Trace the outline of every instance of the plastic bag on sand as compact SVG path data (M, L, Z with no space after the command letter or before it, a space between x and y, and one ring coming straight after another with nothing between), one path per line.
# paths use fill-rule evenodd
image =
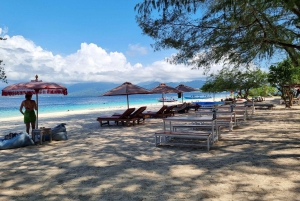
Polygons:
M68 140L68 137L65 125L67 124L63 123L60 123L62 124L59 124L53 128L52 129L52 139L55 140Z
M0 150L6 149L10 149L14 148L23 147L31 145L34 145L34 143L29 135L25 132L23 132L16 134L13 138L9 139L0 139Z

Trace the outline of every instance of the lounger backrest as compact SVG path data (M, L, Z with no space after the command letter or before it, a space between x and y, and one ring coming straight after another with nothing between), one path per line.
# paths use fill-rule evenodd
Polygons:
M181 109L185 109L187 107L187 103L185 102L179 107L180 111Z
M141 107L131 114L130 117L133 118L137 117L142 114L142 112L146 110L147 106L142 106L144 107Z
M128 118L135 109L136 108L129 108L125 111L124 112L123 114L119 116L120 119L124 119Z
M164 112L165 114L169 113L174 109L172 108L176 107L176 105L171 105L173 106L168 106L166 110Z
M169 106L165 105L163 106L162 107L162 108L155 113L157 114L163 114L163 113L167 108Z
M187 103L186 102L182 104L184 105L182 107L183 109L187 107Z

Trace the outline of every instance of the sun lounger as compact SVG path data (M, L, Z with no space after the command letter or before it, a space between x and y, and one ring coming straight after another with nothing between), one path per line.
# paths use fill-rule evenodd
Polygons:
M237 126L237 120L235 112L225 111L217 110L216 113L217 125L222 126L228 126L230 132L231 131L232 131L234 126ZM211 111L198 111L194 113L196 114L194 115L199 116L204 116L202 115L209 116L213 116L213 112Z
M179 113L186 113L187 103L186 102L182 104L177 106L178 107L174 107L173 110L176 114L176 112Z
M131 114L135 109L136 108L128 108L124 113L119 116L113 116L115 115L109 116L102 116L101 118L101 116L97 118L97 121L99 121L101 127L105 124L109 125L109 122L112 121L113 121L118 125L119 121L120 123L121 121L123 126L125 121L126 122L126 126L129 126L131 119L129 118ZM134 125L134 122L133 123Z
M257 103L251 104L253 103L250 103L246 104L246 106L250 106L254 105L255 108L266 109L272 109L276 106L274 104L262 103Z
M157 118L162 118L166 116L164 113L164 112L168 107L169 106L165 105L163 106L159 109L159 110L155 112L156 111L149 111L142 113L144 116L156 118L159 117Z
M176 131L183 129L181 130L186 129L184 130L188 129L191 129L195 131L207 130L211 131L212 130L212 126L208 124L198 124L192 123L190 124L178 124L172 125L172 130L176 132ZM214 126L214 131L217 135L217 139L220 139L221 135L221 127L223 127L223 125L219 124Z
M158 114L154 115L155 117L166 118L172 116L174 116L174 113L173 108L177 106L176 105L173 105L169 106L164 110L162 114Z
M147 106L143 106L141 107L133 112L134 113L130 114L128 118L133 122L134 125L135 121L136 121L138 125L142 119L144 123L145 117L142 113L146 110ZM119 116L123 114L116 113L112 115L115 116Z
M165 111L164 111L162 116L165 117L174 116L174 112L173 109L177 106L175 105L170 105L172 106L168 106Z
M210 145L212 144L212 136L211 132L199 132L201 131L195 132L184 132L166 131L159 131L155 133L155 146L164 145L176 145L195 146L203 146L207 147L207 151L211 150L210 149ZM171 138L175 138L180 139L178 138L189 140L201 140L197 142L199 143L179 142L172 142Z

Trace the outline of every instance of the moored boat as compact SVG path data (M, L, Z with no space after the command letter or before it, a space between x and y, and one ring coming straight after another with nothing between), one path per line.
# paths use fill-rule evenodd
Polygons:
M183 98L188 99L208 99L213 97L209 95L192 95L190 96L186 96Z
M161 98L156 99L160 102L176 102L177 100L171 97L172 98L164 97L162 98Z
M193 104L197 104L201 106L202 107L209 107L217 105L222 105L225 103L222 101L199 101L197 102L192 102Z

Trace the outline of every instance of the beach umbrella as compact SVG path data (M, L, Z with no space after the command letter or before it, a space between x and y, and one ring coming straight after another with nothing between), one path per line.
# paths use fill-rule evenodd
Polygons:
M36 102L38 107L38 94L60 94L67 95L67 88L59 84L51 82L43 82L42 80L38 80L38 75L35 76L36 79L29 82L26 82L14 84L8 86L3 89L2 90L2 96L6 96L23 95L27 93L37 94L36 95ZM37 108L37 113L36 128L38 128L38 110Z
M183 101L183 92L187 92L198 91L197 89L187 86L183 84L181 84L176 87L175 88L181 91L182 91L181 93L182 99L182 103Z
M164 83L160 83L159 85L151 90L152 93L155 94L161 93L162 94L163 104L164 106L164 94L169 93L181 93L181 91L175 88L169 86Z
M127 97L127 105L129 109L129 100L128 96L130 95L139 94L150 94L152 93L148 90L136 85L133 85L133 84L129 82L126 82L121 85L112 89L109 91L101 95L104 96L109 96L126 95Z

